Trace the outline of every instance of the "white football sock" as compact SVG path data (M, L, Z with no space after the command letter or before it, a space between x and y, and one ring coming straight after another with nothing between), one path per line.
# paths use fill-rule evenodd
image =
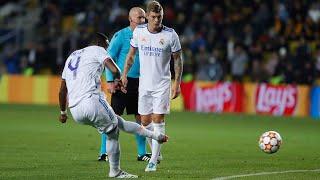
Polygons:
M118 140L118 139L109 138L109 134L108 136L107 147L108 147L107 151L109 162L110 169L109 173L109 177L113 177L117 175L120 171L120 146Z
M151 158L149 162L151 162L155 164L157 164L157 162L159 155L161 147L161 143L160 145L159 142L155 140L152 140L152 154ZM165 123L163 122L161 123L153 123L154 130L155 134L165 134Z
M145 128L151 131L154 131L154 127L152 121L149 125L145 126ZM149 145L151 152L152 150L152 139L150 138L146 138L147 141Z

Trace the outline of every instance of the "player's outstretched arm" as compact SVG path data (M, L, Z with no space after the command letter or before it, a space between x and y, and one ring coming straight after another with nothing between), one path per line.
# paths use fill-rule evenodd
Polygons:
M60 115L59 120L61 123L65 123L68 117L67 116L66 110L67 102L67 95L68 89L67 91L66 81L63 79L62 78L59 94L59 103L61 112Z
M174 99L179 96L181 90L180 89L180 85L182 76L183 68L183 63L182 59L181 50L180 51L173 53L174 67L175 74L174 83L172 87L172 97L170 98Z
M135 52L136 54L136 48L135 48L131 46L126 58L124 69L121 77L122 82L125 88L126 88L127 84L127 75L130 69L134 62Z

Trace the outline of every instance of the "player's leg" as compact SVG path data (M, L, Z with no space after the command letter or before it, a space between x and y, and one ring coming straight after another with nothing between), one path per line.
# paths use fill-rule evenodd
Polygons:
M90 104L91 108L95 108L95 112L90 116L93 123L100 133L106 133L108 138L107 143L107 148L108 146L107 152L109 160L109 165L110 169L109 173L109 177L122 178L137 178L138 176L130 174L126 172L121 170L120 165L120 147L118 139L119 137L118 117L113 110L109 104L107 103L105 99L100 97L98 100L98 105L95 105L97 101Z
M110 171L109 169L109 177L118 178L138 178L138 176L131 174L128 173L120 169L120 145L118 140L119 136L119 130L117 126L116 128L107 134L108 139L107 144L108 148L109 164Z
M118 116L117 115L118 121L118 125L119 129L128 133L135 134L139 134L139 135L151 138L156 141L160 144L164 143L162 142L167 142L168 138L165 134L161 133L156 133L152 131L150 131L146 129L142 126L134 122L124 120L122 117Z
M119 92L117 91L116 93L112 94L111 99L111 106L116 114L121 115L122 115L124 110L125 106L123 98L123 95ZM108 156L106 152L107 152L107 135L104 133L102 133L101 136L100 153L98 159L98 161L106 161L108 160Z
M161 143L160 143L157 141L152 140L152 155L150 160L145 170L145 171L149 172L152 171L156 171L156 168L159 161L158 161L159 159L161 147ZM162 134L165 133L165 129L164 114L154 114L152 117L153 121L154 131L154 133L158 134Z
M107 143L108 147L109 165L110 169L109 173L109 177L114 177L118 174L120 173L120 146L118 140L119 134L119 130L120 129L116 128L110 132L108 132L108 139Z
M109 159L110 169L109 176L122 178L129 177L137 177L137 176L129 174L125 172L120 169L120 151L118 139L119 131L117 126L118 122L117 118L111 107L106 103L105 98L95 95L94 95L86 99L83 99L78 105L70 109L72 115L74 120L79 123L92 126L96 128L101 134L104 133L109 134L109 141L107 141L110 153Z
M153 98L153 112L154 112L152 116L154 131L155 133L159 133L164 134L165 132L165 114L168 114L170 109L170 87L168 87L168 88L161 91L155 92L154 91ZM146 171L156 171L156 167L157 163L160 153L161 148L161 144L156 141L152 141L152 155L148 165L147 166L145 170Z

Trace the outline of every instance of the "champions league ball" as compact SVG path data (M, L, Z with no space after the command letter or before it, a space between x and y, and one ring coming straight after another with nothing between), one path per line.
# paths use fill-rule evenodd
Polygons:
M282 143L282 139L279 133L275 131L268 131L264 133L263 133L260 138L259 141L259 146L262 151L266 153L270 154L274 153L278 151Z

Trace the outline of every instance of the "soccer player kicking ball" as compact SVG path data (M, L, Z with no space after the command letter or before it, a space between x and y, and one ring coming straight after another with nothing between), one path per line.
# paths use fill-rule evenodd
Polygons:
M124 93L120 90L115 90L114 87L113 77L110 71L106 68L106 78L108 82L108 89L111 94L112 92L111 102L111 106L116 114L121 116L124 112L124 109L126 109L127 114L134 114L137 123L141 124L141 120L140 116L138 112L138 97L139 75L139 57L136 53L134 64L128 74L128 86L127 93ZM132 33L138 24L145 24L145 11L138 7L132 7L129 12L129 18L130 25L116 32L111 40L107 51L114 61L119 66L120 70L123 70L125 62L126 57L130 48L130 40L132 37ZM147 154L146 149L146 138L137 134L136 139L138 154L137 161L149 161L151 157L151 154ZM106 146L106 135L101 133L101 142L100 155L98 159L100 161L107 161Z
M137 26L133 33L133 37L130 42L131 46L126 59L126 64L121 78L124 86L127 87L128 83L127 76L129 70L133 64L135 54L138 48L140 63L139 94L138 101L138 111L141 116L141 122L146 128L155 132L156 133L165 133L165 114L169 114L170 106L170 90L171 84L170 63L171 55L174 60L175 80L172 86L171 97L173 99L177 97L180 93L180 87L183 65L181 54L181 45L177 33L171 28L162 25L163 13L163 7L156 1L151 1L147 6L146 17L149 23ZM159 142L155 140L152 140L152 156L145 170L146 172L156 171L157 161L161 147Z
M160 143L166 142L169 138L162 133L155 133L146 129L138 124L133 122L126 121L121 117L116 115L111 107L107 102L104 94L101 89L101 82L100 78L105 66L112 72L115 79L115 85L116 89L122 89L125 93L125 90L120 80L120 70L107 53L105 49L108 45L108 40L106 36L101 33L97 33L95 38L94 45L75 51L70 55L66 61L64 69L62 73L62 78L59 96L59 101L61 113L59 118L60 122L65 123L67 119L66 107L68 98L68 105L74 120L78 123L93 126L101 133L106 133L108 138L107 147L108 145L109 167L110 165L109 177L122 178L137 178L137 176L128 173L120 169L120 148L118 140L119 136L119 129L129 133L137 134L154 139Z

